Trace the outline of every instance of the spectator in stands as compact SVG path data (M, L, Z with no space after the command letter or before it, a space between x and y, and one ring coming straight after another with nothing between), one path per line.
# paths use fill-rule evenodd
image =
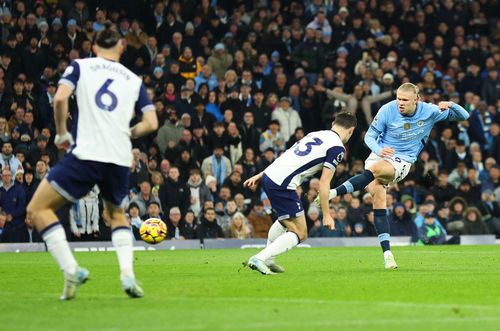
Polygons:
M467 207L467 203L462 197L456 197L451 200L449 205L450 213L448 221L446 225L446 229L452 234L461 234L464 230L464 224L463 213Z
M166 222L167 228L167 238L173 240L184 240L186 235L184 229L185 228L184 223L182 220L181 212L178 207L172 207L169 212L169 216Z
M494 190L500 186L500 166L495 164L491 166L488 172L489 174L485 179L484 177L481 187L481 189L483 192L487 190Z
M191 239L195 239L197 234L197 219L194 215L194 213L190 210L188 210L185 215L184 218L184 236L186 240Z
M178 168L180 172L180 176L179 178L181 182L185 182L189 179L189 175L192 170L197 169L199 170L199 166L197 165L196 161L192 156L192 152L194 148L190 149L190 148L186 146L181 147L180 157L176 161L174 165Z
M482 86L481 95L484 101L489 105L496 105L498 100L500 99L500 79L498 75L498 68L492 68L488 70L488 75L487 80L483 81Z
M222 184L225 178L231 174L232 170L231 162L227 157L223 155L224 151L224 147L218 144L213 146L213 154L203 160L201 168L204 177L210 175L215 177L218 185Z
M272 120L269 122L268 129L261 134L260 139L260 144L259 146L260 152L264 152L269 149L273 149L274 153L279 154L285 150L286 139L284 135L280 132L280 122L277 120Z
M155 202L160 203L160 199L151 194L151 184L146 180L140 183L140 192L131 199L131 203L133 202L134 203L138 206L139 210L139 215L146 215L148 206L153 202Z
M11 223L7 221L7 216L5 212L4 211L0 211L0 243L11 242L13 242L12 228Z
M445 232L443 232L441 227L437 223L433 212L429 211L424 214L424 220L423 224L419 227L418 231L419 235L419 243L422 244L429 245L444 244L446 240L446 236Z
M244 194L245 190L243 186L243 182L241 176L241 172L235 170L225 179L222 185L229 188L233 197L237 194L239 193Z
M448 174L446 170L441 170L439 173L437 182L433 188L433 192L437 203L441 205L450 200L456 195L456 191L454 187L448 182Z
M201 211L202 207L207 200L211 199L211 195L209 189L203 182L201 175L201 171L198 169L192 169L189 174L189 179L187 185L190 190L190 209L194 214L197 218Z
M482 216L478 209L474 207L468 207L464 212L464 229L463 234L468 235L482 235L490 233L488 227L484 221L482 220Z
M456 166L450 174L447 181L457 189L461 182L467 179L467 166L465 162L463 161L459 161Z
M159 193L159 198L163 210L166 214L172 207L177 206L181 210L181 214L184 214L188 209L190 205L190 190L187 185L179 180L180 174L179 169L175 166L171 166L168 173L168 177L160 188Z
M231 218L229 224L229 228L226 237L230 238L239 239L247 239L253 237L252 230L248 223L248 222L244 215L240 212L236 212Z
M146 220L150 218L155 218L160 219L165 222L165 215L161 212L161 208L160 204L156 201L151 201L153 202L150 202L147 208L147 214L143 215L143 219Z
M202 240L205 239L211 239L224 238L224 234L222 228L217 224L215 214L215 210L212 208L206 208L200 223L197 228L197 237Z
M207 64L212 68L214 73L218 79L223 79L226 71L231 65L233 62L233 58L231 54L226 53L225 47L223 43L217 43L214 47L212 55L208 59Z
M259 149L260 132L254 123L254 116L251 110L246 110L243 116L243 122L238 127L242 143L242 148L245 152L249 148L253 150L253 152L257 152Z
M16 228L23 224L26 213L26 200L24 191L21 186L16 185L13 183L11 170L7 167L2 169L2 185L0 188L0 207L6 214L6 220L10 223L13 228Z
M394 210L388 219L389 220L390 236L411 236L414 243L418 237L417 232L417 228L415 224L412 219L411 215L405 209L403 203L396 203L394 206Z
M15 172L19 169L22 169L22 166L18 159L14 157L12 144L9 142L4 142L1 149L0 162L1 169L8 168Z
M201 69L197 75L194 79L196 83L195 92L198 93L201 84L207 84L209 91L214 91L218 85L217 76L213 73L212 68L210 65L206 64Z
M96 241L99 237L99 195L100 191L98 186L96 184L88 194L74 203L71 207L69 214L70 228L72 233L76 240L85 241Z
M270 228L273 223L273 220L270 215L265 212L264 207L261 201L257 201L253 206L248 216L248 220L254 231L254 238L267 238L267 234Z
M292 100L288 97L281 97L279 106L272 114L272 119L277 120L280 124L280 132L283 137L285 142L289 140L297 127L302 127L302 122L299 115L297 111L291 108Z
M28 204L33 196L40 182L40 181L35 178L32 169L27 169L29 170L24 171L24 179L22 185L26 198L26 203Z
M128 212L128 217L130 221L132 231L136 240L141 240L140 233L140 228L144 221L141 219L140 214L140 210L138 204L134 202L129 203Z

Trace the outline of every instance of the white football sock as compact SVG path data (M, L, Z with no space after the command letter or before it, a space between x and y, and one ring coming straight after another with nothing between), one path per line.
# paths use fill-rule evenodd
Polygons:
M279 221L275 221L269 230L268 235L267 242L266 246L268 246L280 236L285 233L286 233L287 229L287 228L282 225Z
M113 230L112 235L112 243L116 250L117 255L121 273L121 277L135 277L133 270L133 242L132 233L129 228L124 227L120 227Z
M386 257L393 255L391 251L390 250L386 250L388 251L383 252L384 258L388 258Z
M46 242L48 250L56 261L61 270L67 275L74 275L76 272L78 264L73 255L67 241L65 232L63 228L60 224L56 224L52 229L49 229L47 233L43 233L42 238Z
M263 250L254 256L263 261L265 261L286 252L299 244L299 240L296 234L292 232L286 232L277 238L268 246Z

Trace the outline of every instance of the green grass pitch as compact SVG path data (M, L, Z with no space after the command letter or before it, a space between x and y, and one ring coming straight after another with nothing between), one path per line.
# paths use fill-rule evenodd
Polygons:
M80 253L76 255L80 264L90 270L92 279L80 289L76 300L69 302L59 302L58 298L62 289L62 276L48 253L0 254L0 330L52 330L120 331L125 330L302 330L454 330L500 330L500 246L397 247L393 249L400 268L389 271L383 270L382 255L379 248L355 248L295 249L278 260L288 269L284 275L265 276L241 267L241 263L257 251L249 250L161 251L135 252L136 273L145 290L145 298L130 300L121 290L118 279L118 268L114 252Z

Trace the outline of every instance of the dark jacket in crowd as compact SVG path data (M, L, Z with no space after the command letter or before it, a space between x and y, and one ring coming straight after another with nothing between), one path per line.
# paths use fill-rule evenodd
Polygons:
M159 197L163 210L166 216L170 209L175 206L179 207L182 215L184 215L188 209L190 205L190 191L186 184L180 181L175 182L168 178L164 182L160 187L159 192Z
M170 239L174 239L176 230L178 227L179 232L179 236L184 237L184 239L195 239L196 237L196 228L193 227L188 225L183 221L181 220L178 225L177 227L173 225L171 221L169 220L168 219L166 223L167 227L167 238Z
M216 220L214 218L214 221L210 222L208 221L204 218L203 217L199 226L198 224L197 231L197 237L200 239L211 239L224 238L224 234L222 228L218 225Z
M6 190L4 186L0 187L0 208L6 213L12 215L12 222L13 226L17 226L23 224L26 213L26 199L25 194L23 189L20 185L14 184L10 188Z
M412 215L405 211L401 218L392 213L388 218L390 233L391 236L412 236L412 241L416 241L418 237L418 231L416 226L412 219Z

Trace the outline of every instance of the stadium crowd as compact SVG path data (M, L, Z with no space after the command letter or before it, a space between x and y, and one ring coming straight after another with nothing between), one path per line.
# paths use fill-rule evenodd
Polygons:
M169 239L216 238L264 238L275 217L266 195L261 191L243 188L243 181L267 167L277 156L309 132L329 128L335 113L345 109L357 114L359 125L347 146L348 156L336 169L333 188L361 170L370 150L361 141L380 105L395 98L395 90L404 81L419 84L422 101L436 103L447 99L463 105L472 116L461 123L442 122L436 126L410 174L399 184L391 185L387 198L391 235L412 236L415 242L427 244L446 243L446 235L492 233L500 237L500 111L500 26L498 1L489 0L463 1L443 0L359 1L337 0L253 0L114 1L0 0L0 137L1 143L0 242L25 242L42 241L26 215L26 207L38 184L63 155L55 148L52 102L60 76L73 59L92 57L92 39L110 20L124 38L125 49L120 62L142 78L155 107L161 125L157 132L134 142L128 213L136 239L141 222L150 217L161 217L168 225ZM310 237L352 237L375 236L370 195L364 192L333 199L331 211L338 228L333 232L322 227L320 209L313 203L320 184L315 177L297 191L305 207ZM70 240L108 240L110 236L97 187L75 205L59 211ZM74 102L70 104L69 127L78 119L78 113Z

